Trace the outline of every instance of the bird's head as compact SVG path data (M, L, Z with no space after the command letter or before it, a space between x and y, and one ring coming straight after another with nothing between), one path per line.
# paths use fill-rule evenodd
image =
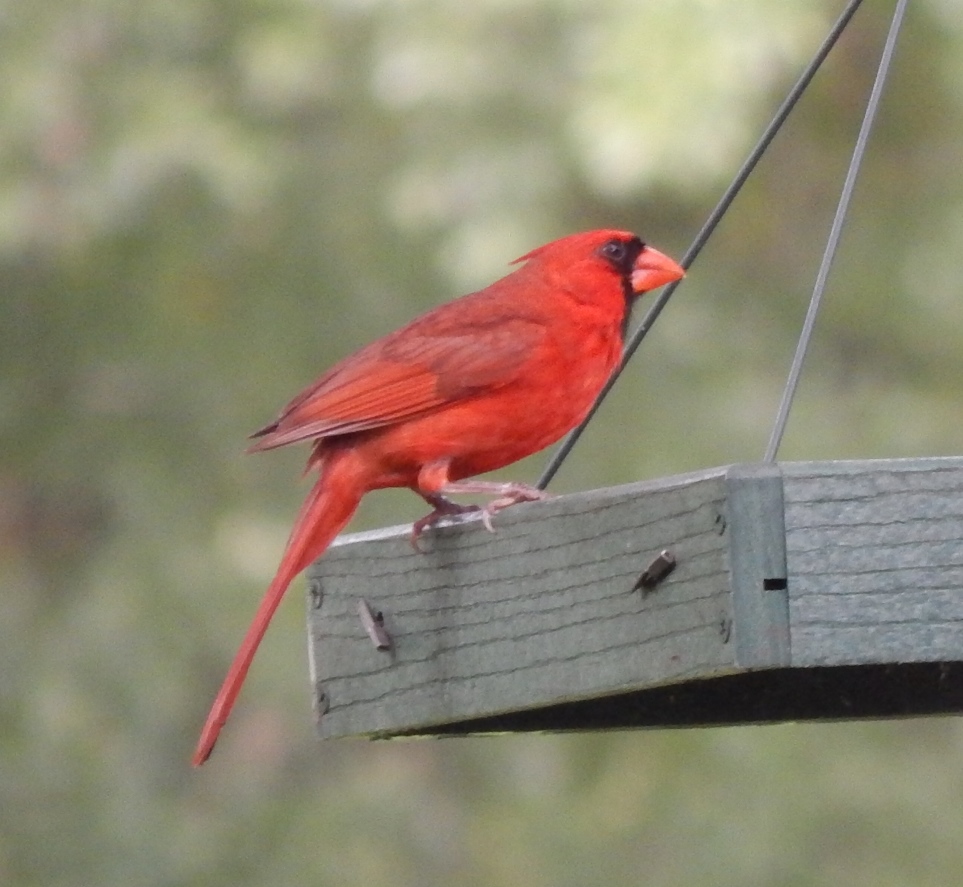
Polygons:
M603 229L571 235L541 246L519 258L516 262L530 261L538 264L541 268L555 270L567 276L618 277L626 296L636 296L686 276L684 269L672 259L645 243L634 233L617 230Z

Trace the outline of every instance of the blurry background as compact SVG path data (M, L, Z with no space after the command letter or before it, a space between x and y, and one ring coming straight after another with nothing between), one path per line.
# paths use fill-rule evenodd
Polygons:
M841 6L841 0L597 0L583 3L558 0L173 0L5 3L0 18L0 883L7 885L586 885L948 885L963 868L963 727L957 719L397 743L317 742L312 733L300 583L277 618L214 758L199 772L187 763L208 706L275 564L302 494L302 450L242 458L245 437L332 362L432 305L500 277L510 260L551 237L596 226L628 227L678 257ZM963 17L958 0L912 3L781 459L961 455L963 445ZM591 488L761 457L892 7L869 0L552 488L556 491ZM372 495L352 528L411 520L425 510L410 492ZM533 481L545 459L539 455L504 476Z

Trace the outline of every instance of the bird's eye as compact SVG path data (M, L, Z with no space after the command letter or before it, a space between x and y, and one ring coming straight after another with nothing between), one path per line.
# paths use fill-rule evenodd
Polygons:
M620 264L625 262L627 255L627 246L623 241L617 240L610 240L603 245L600 251L602 256L615 264Z

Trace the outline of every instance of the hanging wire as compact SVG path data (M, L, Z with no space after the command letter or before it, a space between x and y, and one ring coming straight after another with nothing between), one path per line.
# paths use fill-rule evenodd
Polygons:
M685 253L680 263L687 270L697 257L762 156L859 7L863 0L850 0L817 51L792 88L769 124ZM554 477L658 317L677 287L678 281L666 286L647 312L625 346L619 367L607 381L589 412L579 425L568 434L553 455L536 484L539 489L545 489Z
M811 338L829 273L833 261L869 136L872 129L908 0L897 0L890 28L882 51L876 76L856 142L816 279L814 288L771 435L764 457L765 462L774 462L784 433L790 410L798 385L799 377Z

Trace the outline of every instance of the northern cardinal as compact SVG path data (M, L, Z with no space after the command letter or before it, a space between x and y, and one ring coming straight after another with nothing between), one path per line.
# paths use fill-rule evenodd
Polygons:
M440 518L478 506L459 506L445 498L449 494L489 494L495 498L479 510L489 530L493 514L512 503L543 498L543 491L521 484L463 480L511 464L551 444L579 423L620 361L624 333L634 297L684 276L681 266L627 231L599 230L568 236L538 248L517 260L521 267L486 288L439 307L341 361L287 405L277 420L256 432L250 451L260 451L308 440L313 442L306 470L318 469L319 477L300 510L279 567L242 642L205 723L193 760L195 767L206 762L235 701L258 646L283 595L293 578L321 555L354 514L364 493L384 487L409 487L432 505L432 513L414 524L412 540Z

